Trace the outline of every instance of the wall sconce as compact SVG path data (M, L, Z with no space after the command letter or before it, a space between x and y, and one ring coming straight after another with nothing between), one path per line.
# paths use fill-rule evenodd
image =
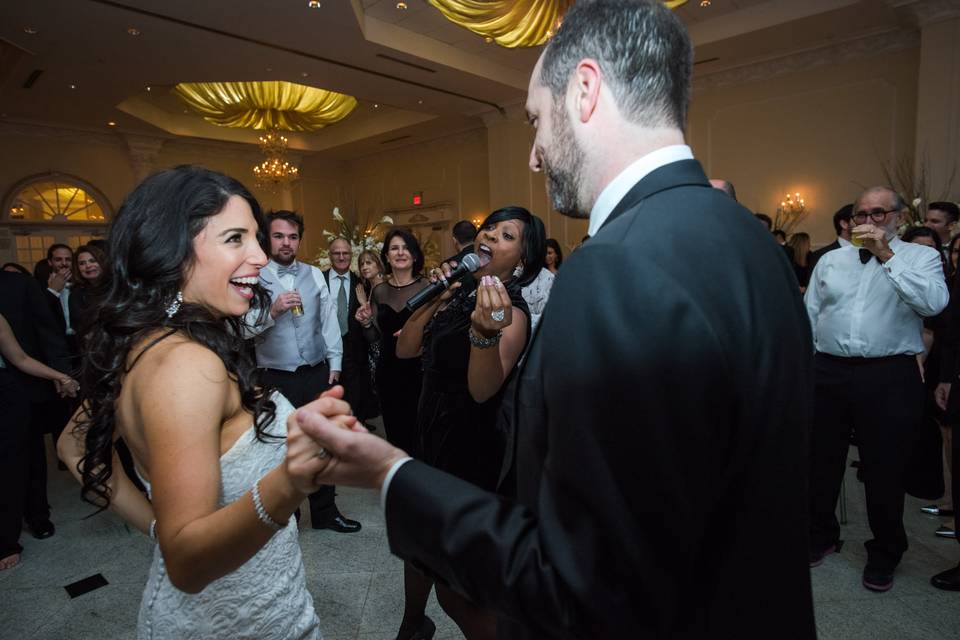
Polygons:
M787 193L784 198L779 204L774 221L773 230L782 230L788 233L802 221L808 213L804 199L799 191L792 194Z

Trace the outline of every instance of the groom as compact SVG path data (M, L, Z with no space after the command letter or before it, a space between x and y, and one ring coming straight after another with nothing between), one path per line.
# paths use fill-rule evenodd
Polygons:
M693 53L685 28L660 2L635 0L580 0L571 8L533 70L526 107L536 134L530 158L531 169L545 172L552 206L566 215L589 218L590 240L564 264L516 383L508 459L514 501L488 493L423 464L360 429L341 430L323 417L323 400L296 414L302 426L331 456L322 481L382 489L391 551L501 616L502 638L815 638L807 554L806 481L812 362L811 334L791 269L780 249L747 211L711 185L683 140ZM694 255L684 249L692 242L707 249ZM628 279L597 277L603 273L633 274Z

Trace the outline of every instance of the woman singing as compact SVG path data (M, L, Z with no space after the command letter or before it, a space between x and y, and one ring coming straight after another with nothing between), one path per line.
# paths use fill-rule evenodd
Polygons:
M397 354L401 359L422 356L424 375L418 413L419 453L423 461L488 490L495 490L501 467L504 443L496 425L502 392L530 338L529 313L520 289L534 279L544 265L545 237L542 221L521 207L507 207L491 213L482 225L473 246L482 263L473 283L461 287L458 282L440 297L416 311L406 323L398 339ZM436 584L438 600L469 640L495 637L495 620L492 612L481 610L448 588ZM449 276L453 265L447 263L430 275L432 279Z

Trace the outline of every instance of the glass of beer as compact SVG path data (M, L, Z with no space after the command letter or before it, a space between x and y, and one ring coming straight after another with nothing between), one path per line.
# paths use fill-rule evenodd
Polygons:
M304 312L302 306L303 305L297 305L293 307L292 306L291 311L292 315L297 317L302 316ZM294 289L290 292L298 293L297 289Z

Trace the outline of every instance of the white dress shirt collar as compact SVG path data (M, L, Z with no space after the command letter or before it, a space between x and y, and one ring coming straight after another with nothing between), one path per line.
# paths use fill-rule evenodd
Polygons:
M677 161L693 159L693 153L688 145L670 145L653 151L631 163L602 190L590 214L588 232L588 236L594 236L616 207L627 194L639 181L658 168Z

